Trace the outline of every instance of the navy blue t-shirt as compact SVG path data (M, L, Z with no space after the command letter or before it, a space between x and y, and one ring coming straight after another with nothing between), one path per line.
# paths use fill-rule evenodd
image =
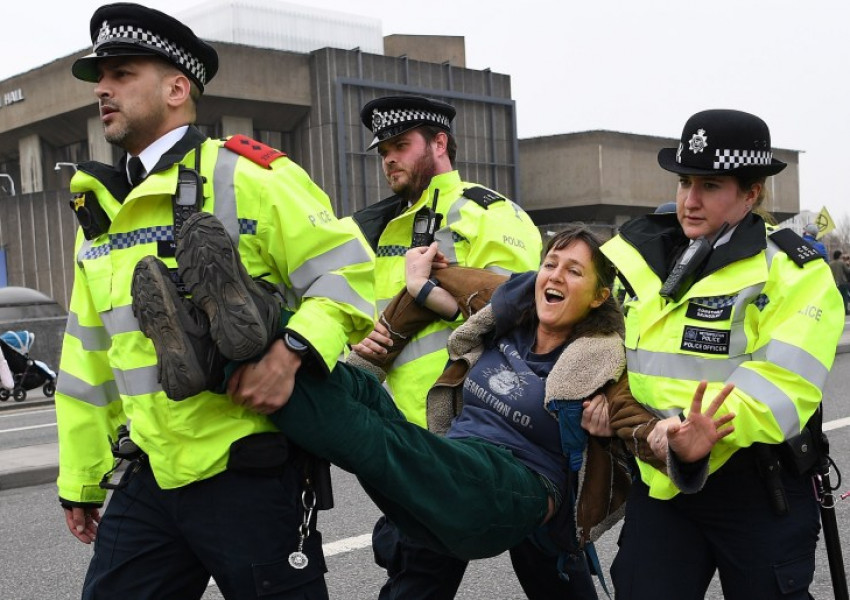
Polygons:
M471 370L464 383L463 396L464 405L460 415L454 421L446 436L455 439L472 437L482 439L510 450L515 457L534 471L545 476L563 492L565 487L566 460L562 453L558 423L544 407L545 386L546 378L563 350L561 347L544 355L533 354L531 350L535 332L526 327L518 327L496 341L495 346L486 349Z

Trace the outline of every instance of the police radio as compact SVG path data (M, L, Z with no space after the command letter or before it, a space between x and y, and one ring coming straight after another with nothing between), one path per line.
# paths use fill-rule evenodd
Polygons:
M436 212L439 189L435 189L432 203L432 207L424 206L417 212L414 218L413 231L411 244L411 248L416 247L428 246L434 241L435 233L441 224L442 215Z
M172 197L173 225L174 234L171 239L159 240L157 244L157 256L162 257L174 257L176 253L176 240L177 234L182 228L185 221L195 213L202 209L204 200L203 191L204 178L200 175L196 169L192 169L179 165L177 187L175 194ZM179 288L183 285L178 283Z
M185 211L184 220L193 213L201 210L204 201L203 192L203 179L196 170L187 168L180 165L178 172L177 192L173 200L175 205Z
M698 272L708 258L715 244L725 233L729 227L729 223L725 221L712 241L703 236L692 242L685 250L674 266L660 290L660 295L667 300L678 302L691 287L694 283Z

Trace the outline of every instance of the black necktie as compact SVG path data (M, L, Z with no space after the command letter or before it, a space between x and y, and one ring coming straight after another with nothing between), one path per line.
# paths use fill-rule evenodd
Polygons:
M138 156L129 158L128 163L128 173L132 187L135 187L141 183L145 176L145 168L140 158Z

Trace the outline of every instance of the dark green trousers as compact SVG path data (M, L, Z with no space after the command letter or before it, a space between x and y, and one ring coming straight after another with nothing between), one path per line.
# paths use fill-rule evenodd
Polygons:
M386 391L374 376L341 362L326 379L299 371L293 393L287 405L270 418L292 442L356 475L364 489L380 509L405 533L442 552L467 560L495 556L516 545L541 524L548 507L548 493L538 476L506 450L482 440L453 440L437 436L405 420Z

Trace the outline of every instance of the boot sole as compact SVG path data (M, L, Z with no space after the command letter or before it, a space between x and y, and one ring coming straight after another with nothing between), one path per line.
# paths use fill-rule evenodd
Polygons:
M212 214L200 212L191 216L178 234L176 255L180 277L191 292L193 301L204 310L209 318L211 336L224 356L233 360L246 360L260 355L271 341L265 318L260 313L249 289L258 289L242 264L229 236L221 223ZM256 290L255 295L262 293Z
M132 281L132 310L138 321L140 330L153 342L157 357L158 379L168 397L174 400L181 400L197 394L206 389L206 378L179 318L179 312L183 310L179 305L180 297L167 272L163 273L161 269L165 267L155 257L147 256L136 265Z

